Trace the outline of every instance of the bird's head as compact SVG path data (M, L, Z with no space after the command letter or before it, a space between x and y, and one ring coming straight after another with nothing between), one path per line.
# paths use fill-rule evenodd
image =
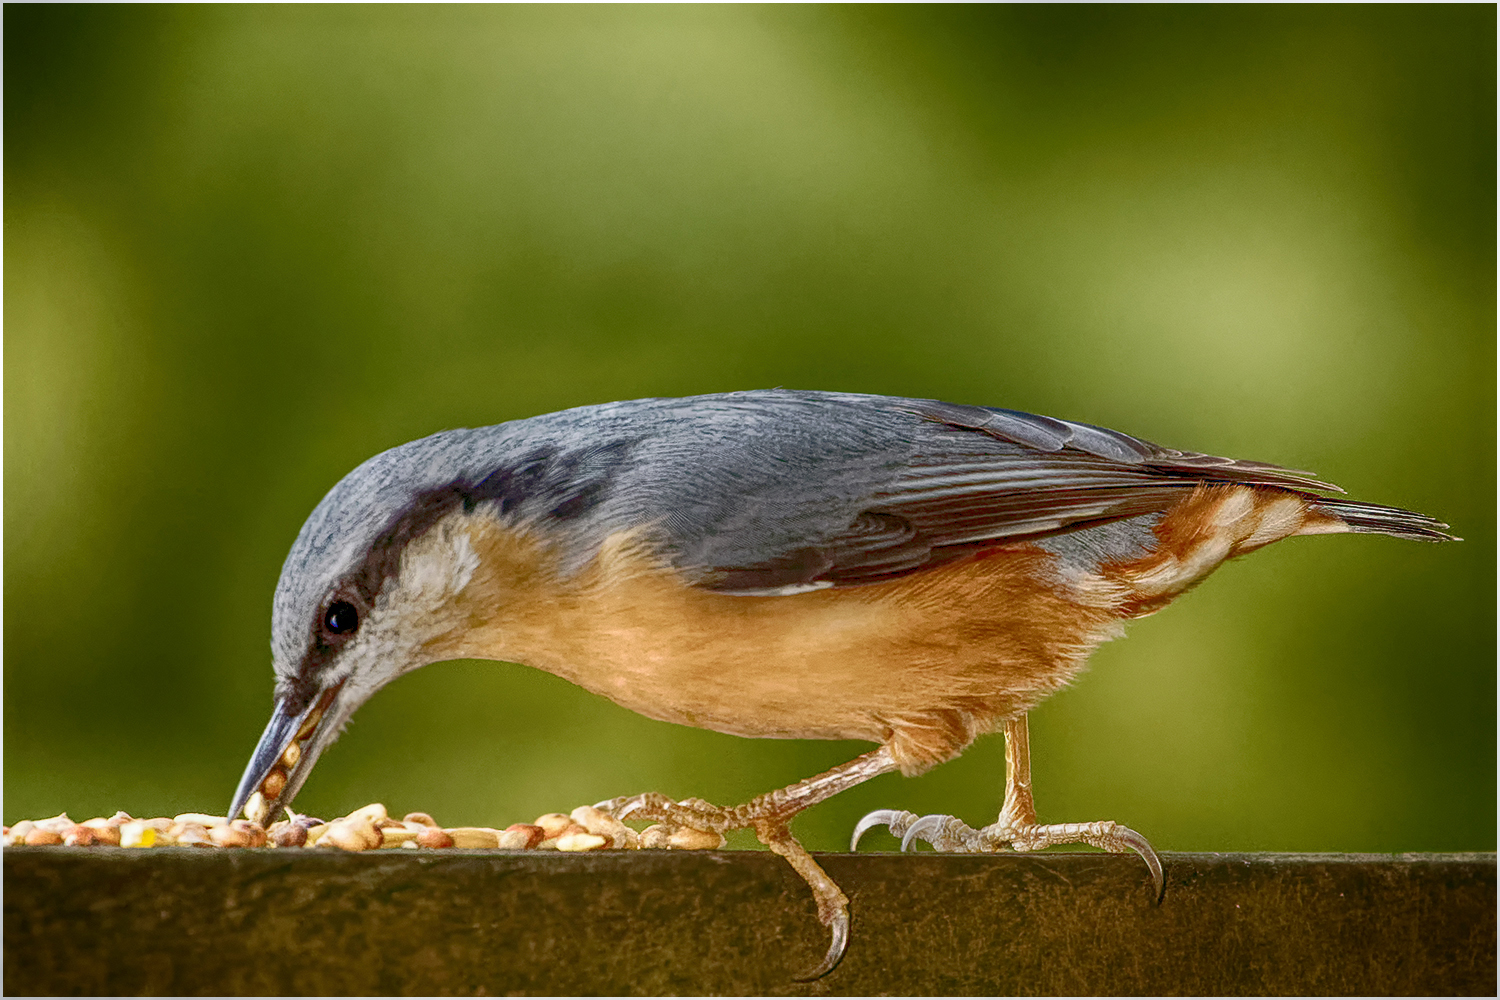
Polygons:
M516 561L496 558L495 535L546 548L563 562L590 552L610 523L610 484L628 455L629 442L581 440L567 411L552 418L561 431L538 419L482 429L446 431L387 451L362 464L336 485L309 516L284 563L272 606L272 652L276 679L274 711L236 791L231 811L262 822L292 801L321 753L334 741L354 711L389 681L431 662L465 656L506 658L504 645L484 630L493 611L505 607L507 591L525 583Z
M494 515L495 503L476 510L473 478L462 470L463 430L436 435L377 456L350 473L324 498L305 523L284 564L273 601L272 650L276 678L274 711L236 791L230 812L263 822L292 800L320 755L334 741L355 710L386 683L420 666L443 658L441 638L465 626L465 610L457 600L481 563L466 525Z

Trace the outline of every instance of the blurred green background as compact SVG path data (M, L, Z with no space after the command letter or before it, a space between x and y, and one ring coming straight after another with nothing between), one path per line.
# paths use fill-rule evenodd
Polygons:
M1440 515L1468 540L1438 547L1376 537L1297 539L1243 560L1097 654L1086 678L1032 715L1036 789L1044 821L1121 820L1170 850L1492 850L1496 847L1495 12L1493 7L476 8L7 6L4 13L4 817L223 810L270 710L269 605L282 560L305 515L342 475L372 453L443 428L482 425L591 402L781 385L920 396L1019 408L1111 426L1172 446L1312 468L1363 498ZM298 805L325 816L378 800L453 824L503 824L642 789L735 802L848 759L867 745L746 740L648 721L543 673L510 664L436 664L383 690L318 766ZM1003 784L1003 741L993 736L920 780L887 775L806 814L796 827L812 848L838 850L868 808L899 807L993 820Z

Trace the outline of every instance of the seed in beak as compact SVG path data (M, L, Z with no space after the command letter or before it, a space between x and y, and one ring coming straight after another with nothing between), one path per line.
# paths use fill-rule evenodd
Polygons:
M308 713L294 738L295 742L303 742L311 736L342 686L341 683L325 691L314 706Z
M301 742L310 737L320 721L324 710L324 706L321 702L312 709L298 731L294 742Z
M263 824L270 811L268 803L259 790L251 794L243 809L243 815L252 822Z
M262 781L260 791L266 800L275 800L285 787L287 779L286 773L278 768L273 768ZM248 806L246 812L249 818L249 811ZM263 801L261 807L266 808Z
M301 747L299 742L293 741L288 745L283 753L281 760L282 765L289 771L295 768L300 759L301 753Z

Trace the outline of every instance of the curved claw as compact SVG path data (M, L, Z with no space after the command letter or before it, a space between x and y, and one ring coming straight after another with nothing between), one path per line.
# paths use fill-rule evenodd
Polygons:
M1160 904L1164 896L1165 883L1163 866L1157 854L1146 838L1137 832L1125 827L1116 827L1114 837L1135 852L1145 861L1152 875L1155 891L1155 902Z
M841 911L835 914L830 924L831 938L829 948L819 965L811 971L792 977L797 982L809 982L819 979L831 972L840 962L844 956L848 944L850 928L850 919L847 911Z
M941 815L931 814L917 819L907 830L902 839L901 850L906 853L916 840L923 840L937 848L936 838L942 836L944 824L952 817Z
M903 835L910 824L919 819L915 814L900 810L875 810L865 815L857 824L853 832L850 845L850 853L856 852L860 841L865 833L878 826L883 825L887 826L892 835L899 837Z

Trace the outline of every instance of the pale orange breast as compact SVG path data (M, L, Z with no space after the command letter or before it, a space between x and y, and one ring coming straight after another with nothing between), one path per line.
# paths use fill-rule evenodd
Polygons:
M475 657L509 660L547 670L649 717L745 736L868 740L890 744L907 772L916 772L954 756L978 734L1031 707L1074 677L1097 644L1120 633L1123 618L1161 606L1231 555L1297 530L1305 504L1281 492L1266 501L1248 488L1196 490L1157 525L1158 551L1087 578L1063 581L1048 563L1054 557L1029 544L1000 546L978 557L877 584L772 597L728 596L691 587L655 560L629 533L613 536L586 570L566 577L558 574L544 544L476 518L466 525L482 564L461 596L469 626L431 643L431 658Z

